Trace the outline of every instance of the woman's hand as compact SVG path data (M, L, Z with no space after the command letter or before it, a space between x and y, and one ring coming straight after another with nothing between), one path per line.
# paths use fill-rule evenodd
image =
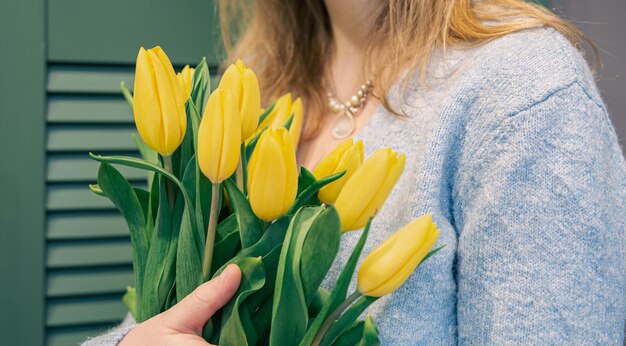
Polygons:
M119 345L123 346L140 345L209 345L201 336L203 327L216 311L226 304L238 289L241 278L241 271L236 265L231 264L217 277L201 285L184 299L168 310L138 325L126 335Z

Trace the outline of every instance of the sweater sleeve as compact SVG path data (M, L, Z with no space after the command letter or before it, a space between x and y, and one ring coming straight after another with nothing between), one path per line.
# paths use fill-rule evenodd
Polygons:
M626 166L615 132L603 104L589 95L581 84L576 82L551 94L535 105L503 119L495 132L485 138L469 158L459 164L455 202L455 221L459 234L457 266L457 316L459 345L512 344L586 344L623 345L626 308Z
M118 345L127 334L137 325L133 317L129 313L121 324L116 327L109 330L103 334L98 336L89 338L80 345L82 346L114 346Z

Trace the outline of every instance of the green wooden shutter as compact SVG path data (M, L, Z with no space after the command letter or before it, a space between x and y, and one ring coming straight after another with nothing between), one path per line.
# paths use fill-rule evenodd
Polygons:
M88 157L87 153L139 155L131 135L136 132L130 110L120 92L119 83L123 80L129 88L133 86L134 60L140 46L150 47L160 43L178 68L185 64L195 64L206 55L214 68L217 64L216 46L215 11L213 2L200 0L168 1L92 1L48 0L48 64L46 128L46 248L46 344L51 345L70 345L81 341L119 323L127 312L120 299L127 285L133 285L130 238L124 220L109 201L90 192L87 185L95 182L98 164ZM137 186L146 186L146 175L143 171L119 168Z

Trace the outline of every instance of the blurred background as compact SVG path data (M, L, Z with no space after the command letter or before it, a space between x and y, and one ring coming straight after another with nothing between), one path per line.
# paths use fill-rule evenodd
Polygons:
M87 155L89 151L103 154L137 154L131 135L134 131L131 113L120 92L119 81L133 86L133 66L139 46L162 45L178 70L186 64L196 65L205 55L214 74L222 55L215 3L211 0L107 0L0 0L0 158L0 271L2 279L0 286L0 343L8 345L72 345L117 324L127 313L120 297L133 280L129 236L123 219L106 199L95 196L86 187L95 180L97 165ZM622 0L553 0L542 2L583 29L599 48L604 68L600 70L598 83L624 146L626 133L626 23L622 19L626 12L626 2ZM121 169L137 185L145 184L145 176L141 171Z

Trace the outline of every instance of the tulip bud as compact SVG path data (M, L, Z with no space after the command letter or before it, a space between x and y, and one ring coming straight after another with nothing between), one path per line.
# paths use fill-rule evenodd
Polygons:
M195 70L194 68L190 68L189 65L186 65L181 72L177 73L177 77L183 91L183 96L186 98L190 97L193 78L193 77Z
M350 138L340 143L334 150L321 160L313 172L317 180L339 172L346 170L346 173L340 178L322 188L318 194L318 198L323 202L329 204L334 203L341 190L345 184L361 165L363 161L364 149L363 144L360 140L356 143Z
M231 91L234 97L241 115L242 123L241 134L241 138L245 139L251 136L257 128L260 114L260 95L259 84L256 76L252 70L244 65L240 59L235 64L231 64L224 73L219 84L219 88L223 89L227 89Z
M399 155L388 148L382 148L373 153L349 179L341 190L335 202L335 206L340 216L343 231L347 231L359 229L365 226L369 219L375 215L382 207L386 199L403 171L406 159L405 155Z
M274 107L270 113L258 127L260 130L268 126L275 129L283 127L293 113L293 118L289 130L289 134L295 147L297 148L301 134L303 118L303 107L301 98L298 98L294 101L292 101L292 97L290 93L287 93L276 100Z
M198 131L198 146L197 150L198 160L198 164L204 175L214 184L220 183L232 175L236 168L240 158L241 130L241 121L239 112L234 98L229 90L224 90L217 88L209 97Z
M387 239L369 254L364 260L358 272L357 287L360 292L366 296L379 297L389 294L401 286L429 252L436 242L439 236L439 230L437 230L431 214L426 214L403 227Z
M146 50L142 47L137 56L134 86L133 109L134 117L138 132L144 142L150 147L162 155L171 155L181 143L185 134L187 122L185 103L186 98L169 59L161 48L159 46Z
M298 177L295 150L286 128L280 128L275 130L271 128L262 133L256 145L248 165L248 191L250 204L255 214L264 221L270 221L278 218L288 211L293 204L297 193Z

